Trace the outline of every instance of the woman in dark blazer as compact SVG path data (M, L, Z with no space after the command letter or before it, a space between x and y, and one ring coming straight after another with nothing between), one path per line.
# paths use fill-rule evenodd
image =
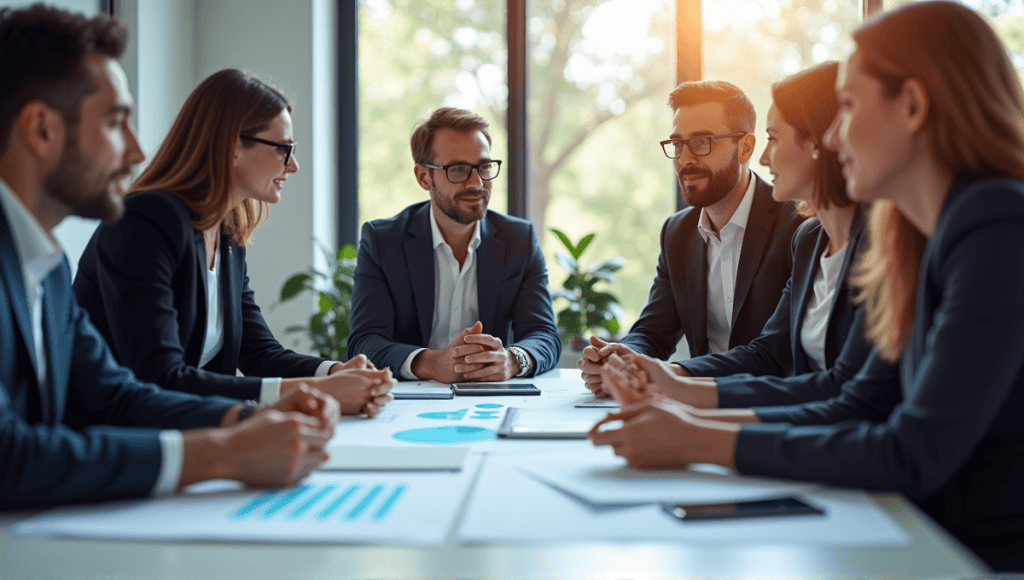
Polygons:
M886 412L850 402L879 402L878 392L871 396L871 365L843 388L844 394L867 388L868 396L853 397L814 419L821 425L734 423L708 420L684 405L661 397L608 418L624 420L624 428L591 434L594 443L611 445L634 465L677 465L704 461L736 468L743 473L798 478L835 484L902 491L998 571L1024 571L1024 333L1024 136L1021 126L1024 108L1020 82L996 33L972 10L950 1L912 3L869 21L855 32L856 50L845 63L837 86L841 109L827 143L838 148L852 199L873 202L869 245L857 281L866 306L866 329L877 349L871 358L899 362L899 381L890 381Z
M839 63L831 60L798 73L772 86L773 102L767 117L768 142L760 161L771 170L774 199L799 201L798 212L811 219L800 225L793 238L793 271L776 310L754 342L732 349L670 364L639 354L627 358L649 376L633 380L636 387L651 385L664 395L699 408L727 408L793 404L828 399L838 394L841 386L862 367L871 349L859 320L862 309L854 303L851 286L853 266L867 244L866 219L859 205L849 200L837 153L822 147L823 138L839 107L834 90ZM610 389L623 403L630 403L647 395L646 391Z
M99 227L82 255L74 284L78 300L107 341L119 362L133 370L139 378L169 389L205 395L213 394L268 403L305 382L339 399L344 413L375 415L391 397L388 392L394 383L389 372L366 367L364 358L347 365L283 349L268 328L254 299L247 274L246 249L254 229L266 218L269 204L279 201L284 181L299 168L293 152L291 106L281 92L238 70L226 69L208 77L191 93L155 157L133 185L126 200L126 212L122 220Z

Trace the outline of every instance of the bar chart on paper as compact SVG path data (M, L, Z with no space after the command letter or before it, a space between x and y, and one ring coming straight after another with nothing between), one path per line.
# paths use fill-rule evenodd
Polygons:
M430 546L442 545L481 461L481 455L468 455L460 471L422 472L317 472L294 488L256 492L210 487L182 496L55 510L20 523L16 532L29 535L52 535L150 540L215 540L265 542L365 543L378 542Z
M352 483L347 485L327 484L305 484L289 490L263 493L241 507L231 516L235 520L249 519L254 521L271 519L348 522L359 521L384 522L410 487L405 483Z

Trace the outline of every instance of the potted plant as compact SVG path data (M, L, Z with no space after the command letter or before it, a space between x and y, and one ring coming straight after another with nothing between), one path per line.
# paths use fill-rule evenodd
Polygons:
M615 295L595 288L600 282L613 283L615 279L614 273L624 265L624 257L614 257L585 268L580 264L580 259L595 237L596 233L590 233L574 244L565 233L555 228L550 228L569 253L556 253L556 260L569 274L560 288L551 292L553 300L565 300L566 306L557 312L556 320L563 342L576 351L582 350L585 335L595 334L605 339L613 338L620 330L619 320L624 314Z
M331 251L321 246L327 257L329 263L334 262L333 270L328 274L312 269L292 275L281 288L280 302L289 301L306 291L312 292L318 296L318 310L310 316L308 326L296 325L286 328L286 333L305 333L312 340L313 346L320 356L331 360L345 361L347 353L347 340L350 332L351 300L357 251L354 246L346 244L338 251L336 259Z

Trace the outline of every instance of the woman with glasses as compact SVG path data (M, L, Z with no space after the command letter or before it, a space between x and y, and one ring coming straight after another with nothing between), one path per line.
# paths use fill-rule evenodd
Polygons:
M130 188L123 219L99 227L82 255L74 284L77 297L121 364L132 368L139 378L173 390L269 403L305 382L339 399L343 413L376 415L391 398L389 391L394 384L389 371L370 368L363 357L343 364L283 349L267 327L249 286L245 251L254 231L268 216L268 205L279 201L287 178L299 170L292 137L291 104L278 90L243 72L227 68L208 77L188 97L155 157Z
M742 473L807 479L833 484L902 491L996 570L1024 570L1024 365L1024 267L1024 104L1020 82L998 37L978 14L959 4L942 0L909 4L864 24L853 34L857 49L844 63L837 82L840 111L825 143L838 149L851 199L872 203L869 244L855 281L866 308L866 328L879 357L899 364L898 398L878 418L864 405L860 420L846 420L826 427L785 424L737 424L697 418L689 407L662 397L608 417L625 420L622 429L591 433L596 444L610 444L635 465L681 465L704 461L737 468ZM853 384L864 384L869 378L859 374ZM654 435L672 445L658 445Z
M798 212L805 217L817 217L802 223L793 238L793 272L775 312L757 338L747 345L670 364L642 354L629 354L609 360L609 392L622 404L634 403L656 392L698 408L732 408L794 404L829 399L862 367L872 347L863 335L861 308L855 306L849 282L856 262L867 243L865 216L848 197L837 154L822 146L824 135L839 108L834 89L839 64L831 60L796 74L773 86L773 103L767 115L767 144L760 162L771 170L775 200L799 202Z

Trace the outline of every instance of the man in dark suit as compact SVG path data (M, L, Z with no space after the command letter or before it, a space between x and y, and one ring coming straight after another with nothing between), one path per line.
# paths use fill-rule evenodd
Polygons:
M108 17L87 18L38 4L24 10L0 9L0 191L0 466L0 508L21 508L172 492L201 479L231 478L253 485L289 485L307 474L328 458L322 448L331 437L338 415L337 401L307 387L264 410L219 397L203 398L163 390L137 380L130 371L116 364L105 342L73 299L68 261L50 233L68 214L114 220L123 213L122 187L133 165L145 158L128 123L132 103L124 73L116 60L125 48L126 30Z
M666 155L673 160L684 201L690 206L667 219L661 233L661 253L649 301L626 337L611 345L593 337L578 364L590 390L602 394L600 370L607 356L634 351L664 360L672 354L681 336L685 334L691 357L723 351L754 340L776 308L792 270L791 240L801 221L792 203L777 203L772 198L772 187L747 168L755 145L754 129L756 116L752 103L735 85L720 81L698 81L680 84L670 95L669 104L675 112L673 134L661 144Z
M363 225L354 280L349 355L365 354L378 368L389 367L402 379L435 380L446 383L465 381L498 381L520 376L532 376L555 367L561 348L548 289L546 265L532 223L487 210L492 181L498 174L501 162L490 158L488 125L480 116L461 109L441 108L415 129L411 140L417 183L430 193L430 201L411 205L392 218L370 221Z

